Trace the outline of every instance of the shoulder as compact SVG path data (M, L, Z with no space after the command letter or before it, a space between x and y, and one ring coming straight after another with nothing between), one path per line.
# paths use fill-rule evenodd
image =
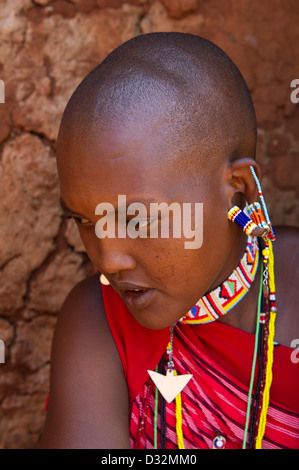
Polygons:
M298 307L299 261L299 229L290 227L281 227L276 230L277 238L273 244L274 258L274 265L276 285L277 308L276 333L277 341L289 347L293 339L299 338L299 318Z
M95 326L100 324L104 328L106 324L106 319L105 310L102 297L101 285L99 280L98 275L93 275L86 278L73 287L66 298L62 306L58 316L57 327L54 339L60 333L60 329L62 329L66 326L68 330L75 329L79 326L82 334L85 329L89 330L95 321Z
M52 352L55 355L57 350L61 354L66 355L70 352L73 355L80 355L80 357L88 357L91 365L96 353L105 350L114 360L118 360L118 355L106 317L102 295L101 286L97 275L92 275L79 283L71 290L64 302L60 311L54 336Z
M39 447L48 448L124 448L129 447L128 412L128 394L121 361L107 322L104 308L98 276L94 275L82 281L72 289L65 301L59 314L52 347L50 397L44 432Z

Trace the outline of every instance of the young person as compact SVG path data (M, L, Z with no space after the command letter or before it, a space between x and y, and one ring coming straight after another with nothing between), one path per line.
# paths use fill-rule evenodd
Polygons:
M57 159L62 204L67 214L75 219L88 255L99 273L80 282L69 294L60 312L53 342L50 399L41 447L50 448L299 448L298 365L290 345L299 335L297 306L298 260L298 231L294 229L276 229L276 238L270 222L253 203L264 202L259 183L260 169L256 160L256 118L249 91L238 69L220 48L203 38L181 33L155 33L136 37L117 48L83 80L69 101L63 116L57 144ZM153 218L151 211L163 202L164 209L179 208L186 229L177 234L179 220L171 209ZM152 236L157 225L160 231L165 214L169 216L169 236ZM198 243L190 247L190 232ZM103 285L98 281L101 272L106 280ZM275 262L275 279L273 273L273 245Z

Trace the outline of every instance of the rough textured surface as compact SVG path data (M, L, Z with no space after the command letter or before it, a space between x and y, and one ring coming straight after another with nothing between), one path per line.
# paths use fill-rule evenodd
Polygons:
M0 106L0 337L5 343L6 363L0 365L0 448L31 448L39 436L44 418L44 404L48 392L50 347L57 314L64 299L71 287L94 270L87 258L74 226L63 218L58 202L59 191L55 162L55 141L62 111L71 93L84 76L114 48L132 36L153 31L181 31L202 35L220 45L235 61L248 82L256 106L259 128L258 158L263 168L263 187L274 224L299 225L299 104L293 104L290 99L290 82L299 76L299 8L297 0L280 1L272 0L270 9L267 3L256 0L232 0L225 2L218 0L127 0L84 0L62 1L40 0L0 0L0 77L5 83L5 103Z

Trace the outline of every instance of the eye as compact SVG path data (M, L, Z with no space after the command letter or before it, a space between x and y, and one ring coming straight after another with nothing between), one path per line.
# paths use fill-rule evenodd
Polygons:
M143 238L147 238L151 233L152 228L157 224L158 218L153 217L149 218L140 218L135 217L135 218L128 220L127 221L127 225L131 225L130 229L132 229L133 233L138 232L140 237Z
M145 219L143 220L139 220L137 224L136 223L136 228L141 229L146 227L150 225L151 221L151 219Z
M86 226L93 225L91 221L90 220L85 218L81 218L77 216L73 216L69 215L68 217L67 215L67 219L73 219L78 226Z

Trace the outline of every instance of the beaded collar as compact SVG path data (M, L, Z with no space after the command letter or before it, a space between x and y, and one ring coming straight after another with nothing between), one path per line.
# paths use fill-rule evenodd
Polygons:
M228 278L219 286L204 296L189 310L185 316L181 318L179 322L186 324L200 324L212 322L225 314L232 308L245 296L253 282L257 270L259 259L259 246L256 237L249 236L244 254L239 264Z

